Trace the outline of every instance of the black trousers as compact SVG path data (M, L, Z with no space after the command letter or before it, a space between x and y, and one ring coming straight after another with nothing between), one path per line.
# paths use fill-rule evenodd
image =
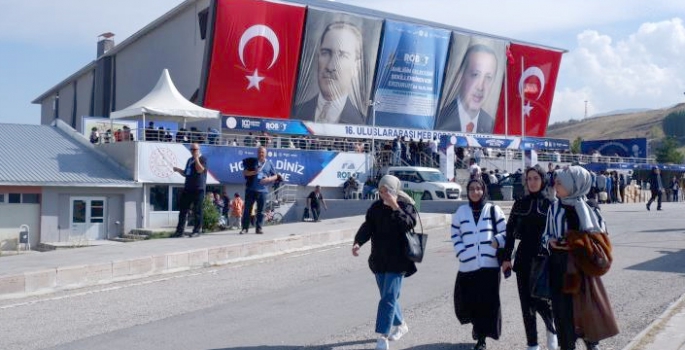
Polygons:
M311 210L312 218L314 221L318 221L320 216L320 211L321 211L319 206L311 206Z
M652 190L651 193L651 197L649 201L647 203L647 207L651 206L655 199L657 199L657 209L661 209L662 205L662 191L656 190L657 191Z
M533 346L538 345L537 329L536 324L536 313L539 313L545 324L547 331L556 333L554 323L551 304L547 301L531 297L530 280L530 264L527 269L524 265L516 274L519 296L528 346Z
M184 189L181 194L180 199L178 222L176 230L176 235L181 235L184 231L188 214L192 204L194 217L194 224L193 233L200 233L203 225L203 204L205 196L205 190L188 190Z
M549 262L550 274L550 287L552 294L552 308L555 326L557 331L558 343L561 350L575 350L575 345L578 337L575 332L573 306L573 299L571 294L562 293L562 289L567 268L567 261L568 257L566 252L552 249ZM598 344L598 342L585 342L588 347Z

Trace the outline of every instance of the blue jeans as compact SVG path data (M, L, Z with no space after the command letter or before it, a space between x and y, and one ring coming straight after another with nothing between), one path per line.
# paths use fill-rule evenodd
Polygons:
M262 227L264 214L263 215L264 208L266 201L267 192L261 192L249 190L246 190L245 195L245 204L242 219L242 230L249 230L250 220L253 206L256 202L257 207L256 214L256 221L255 225L257 230L261 230Z
M375 274L381 298L378 305L375 332L386 336L390 333L392 325L397 326L403 323L403 317L400 308L399 300L401 287L404 273L378 273Z

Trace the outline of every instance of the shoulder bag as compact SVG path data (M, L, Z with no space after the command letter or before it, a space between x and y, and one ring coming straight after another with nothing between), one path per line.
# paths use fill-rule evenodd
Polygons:
M414 228L412 228L408 231L405 234L407 242L407 257L412 261L416 263L422 262L424 255L428 237L427 234L423 233L423 228L420 216L417 210L416 214L420 224L421 228L421 232L416 232Z
M542 250L536 257L534 257L531 263L530 280L529 278L530 287L529 285L531 296L534 298L545 300L551 300L551 292L549 276L549 255L546 251Z

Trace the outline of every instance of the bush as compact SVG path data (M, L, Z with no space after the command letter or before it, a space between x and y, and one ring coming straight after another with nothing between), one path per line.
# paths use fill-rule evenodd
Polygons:
M221 214L215 206L211 196L207 195L205 198L203 205L203 232L209 232L216 231L218 227Z

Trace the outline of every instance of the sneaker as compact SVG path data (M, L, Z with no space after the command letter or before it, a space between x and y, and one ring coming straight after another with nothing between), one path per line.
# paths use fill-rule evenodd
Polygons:
M650 211L650 207L647 203L646 208L649 212Z
M389 348L388 338L384 337L380 337L377 342L375 350L388 350Z
M194 232L190 235L189 236L190 238L199 237L200 235L200 233L198 232Z
M242 235L243 234L247 234L248 232L248 230L247 229L243 229L238 233Z
M388 338L391 341L396 341L398 340L404 335L408 332L408 327L405 321L402 324L397 326Z
M546 338L547 348L550 350L554 350L558 349L558 341L557 336L556 334L549 331L547 331L546 334Z
M539 346L537 345L533 346L529 346L528 345L527 350L540 350ZM550 349L553 350L555 349Z
M256 232L256 234L263 234L263 233L262 229L257 229Z

